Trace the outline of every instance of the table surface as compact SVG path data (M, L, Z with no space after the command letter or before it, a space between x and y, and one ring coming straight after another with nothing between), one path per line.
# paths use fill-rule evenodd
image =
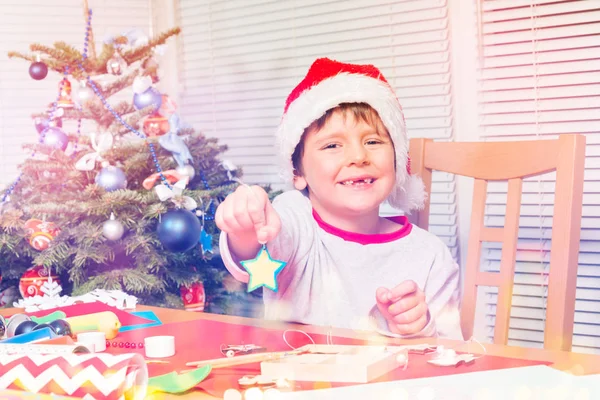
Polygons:
M136 311L150 310L154 312L164 324L196 320L210 320L229 323L277 329L301 329L307 333L324 334L330 332L335 337L344 337L365 340L374 343L407 344L428 343L452 348L458 352L465 351L480 354L484 352L483 348L459 341L437 338L426 338L406 340L385 338L374 333L360 332L352 330L292 324L279 322L248 318L161 308L146 306L138 306ZM600 355L519 347L485 343L485 354L490 355L551 363L551 367L577 375L600 374ZM152 399L216 399L200 390L189 392L183 395L158 394L148 397ZM19 309L5 309L0 311L0 315L10 315L23 311ZM18 396L20 392L8 391L0 391L0 395L9 395ZM55 399L58 397L40 396L35 399ZM15 398L32 398L30 396L14 397Z

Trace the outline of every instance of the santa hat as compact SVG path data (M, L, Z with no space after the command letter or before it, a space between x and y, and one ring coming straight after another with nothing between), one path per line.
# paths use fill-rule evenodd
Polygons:
M331 109L343 103L366 103L376 110L381 120L388 131L394 145L396 156L396 186L388 198L390 205L407 213L414 209L422 208L425 198L425 189L421 179L410 174L410 162L408 156L409 143L406 132L405 122L401 106L392 88L377 68L371 65L346 64L325 58L320 58L313 63L305 77L288 96L285 106L284 113L277 132L277 139L283 161L282 177L289 182L293 181L294 172L292 157L305 129Z

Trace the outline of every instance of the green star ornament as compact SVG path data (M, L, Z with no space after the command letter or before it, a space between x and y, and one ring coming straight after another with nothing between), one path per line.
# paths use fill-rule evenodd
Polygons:
M248 283L247 292L251 292L263 286L268 288L277 293L278 289L277 276L285 266L286 262L275 260L271 258L266 245L263 245L259 251L255 259L242 261L240 263L245 268L249 275L249 279Z

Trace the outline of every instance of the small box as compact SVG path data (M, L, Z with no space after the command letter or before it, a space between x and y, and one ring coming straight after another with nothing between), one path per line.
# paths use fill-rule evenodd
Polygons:
M354 383L366 383L376 379L392 370L405 365L402 359L398 360L398 354L404 350L401 346L371 346L349 345L308 345L297 349L307 351L301 354L293 355L276 360L265 361L261 363L261 375L270 378L277 379L282 378L295 381L316 381Z

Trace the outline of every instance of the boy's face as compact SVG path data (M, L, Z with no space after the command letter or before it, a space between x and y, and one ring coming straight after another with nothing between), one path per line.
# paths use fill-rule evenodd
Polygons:
M312 205L318 213L327 213L331 215L358 215L377 210L390 194L395 184L395 160L393 144L384 126L378 117L373 118L374 125L355 118L352 112L335 111L320 130L313 129L308 131L304 139L304 150L302 158L302 174L295 178L294 185L299 190L308 189Z

